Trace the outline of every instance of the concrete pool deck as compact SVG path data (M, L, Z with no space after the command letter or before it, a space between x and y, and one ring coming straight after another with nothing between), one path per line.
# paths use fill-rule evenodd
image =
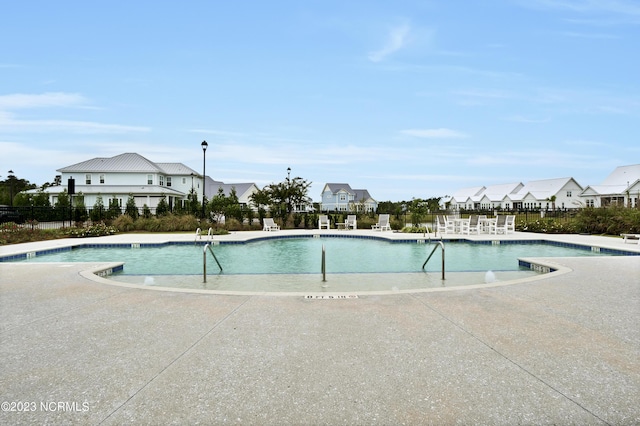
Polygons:
M554 262L571 271L511 285L481 288L459 288L454 291L364 295L348 299L307 299L301 296L193 294L122 287L87 278L81 273L94 264L0 263L0 392L2 405L0 424L305 424L523 424L640 425L640 256L614 257L557 258ZM0 247L0 256L73 244L181 241L193 241L193 234L126 234L92 239L64 240ZM620 250L640 252L640 246L609 237L515 233L497 239L545 239ZM357 233L406 239L408 235L363 231ZM215 239L242 239L251 235L239 232ZM496 236L460 236L470 240Z

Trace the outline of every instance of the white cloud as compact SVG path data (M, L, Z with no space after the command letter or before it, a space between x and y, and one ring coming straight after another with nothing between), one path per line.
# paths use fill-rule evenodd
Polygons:
M86 104L86 100L82 95L74 93L51 92L40 94L12 94L0 96L0 109L8 110L32 108L51 107L62 107L81 106Z
M58 131L76 133L116 133L139 132L147 132L152 130L148 127L98 123L98 122L68 120L23 120L14 118L12 114L0 112L0 128L5 132L49 132Z
M382 48L378 50L369 53L368 58L373 62L379 62L383 60L388 56L401 49L406 46L411 29L407 23L399 26L392 28L388 35L386 42Z
M464 133L445 128L438 128L434 129L409 129L401 131L402 134L422 138L436 139L465 138L469 136Z

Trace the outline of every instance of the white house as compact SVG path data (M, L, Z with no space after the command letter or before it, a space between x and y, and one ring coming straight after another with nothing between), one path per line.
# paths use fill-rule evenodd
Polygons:
M130 194L134 196L137 208L141 208L145 205L151 209L155 209L162 198L165 198L171 208L187 200L189 193L193 190L198 195L198 200L202 201L203 187L202 175L181 163L155 163L136 153L125 153L111 157L99 157L58 169L61 185L48 187L43 190L49 194L50 202L55 204L60 193L68 189L69 178L75 180L75 195L83 194L85 206L90 207L94 206L98 197L102 197L104 205L108 207L111 200L117 200L120 206L125 206ZM248 203L248 199L255 184L232 184L236 189L240 202ZM225 185L225 192L228 186L220 182L216 182L207 176L207 200L217 193L219 185ZM34 193L38 190L31 190L27 193Z
M352 189L348 183L326 183L322 191L320 211L376 211L378 206L377 200L373 199L366 189Z
M560 178L532 181L525 184L519 182L476 187L464 188L456 191L449 201L450 209L455 210L466 209L470 210L475 209L493 210L498 209L550 209L554 207L559 208L579 208L579 196L583 189L573 178ZM555 202L550 201L555 196Z
M448 202L451 209L455 210L466 209L474 209L476 203L479 203L481 195L486 188L485 186L479 186L475 187L464 188L460 189L454 193Z
M580 200L584 206L593 207L600 207L612 205L618 205L630 207L638 207L640 200L640 164L617 167L600 185L590 185L585 188L580 195Z
M583 189L575 179L569 177L567 178L562 178L539 180L529 182L520 188L516 193L507 195L508 200L514 209L549 209L558 208L563 209L576 208L580 207L579 196ZM554 197L556 201L551 201Z

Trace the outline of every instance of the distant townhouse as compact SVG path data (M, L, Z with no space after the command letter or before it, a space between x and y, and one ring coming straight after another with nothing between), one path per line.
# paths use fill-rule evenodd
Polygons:
M583 187L573 178L570 177L566 178L562 178L539 180L529 182L519 189L517 193L508 195L507 198L511 204L513 209L574 209L580 207L579 195L583 191Z
M326 183L322 191L320 211L338 211L365 212L376 211L378 206L377 200L373 199L367 189L352 189L348 183Z
M448 203L451 209L456 210L467 209L469 210L479 208L475 206L477 201L479 203L481 195L486 188L485 186L480 186L476 187L463 188L458 190L453 194Z
M580 199L583 205L587 207L603 207L613 205L617 205L631 207L638 207L640 202L640 164L635 165L619 166L599 185L589 185L580 193Z
M455 192L449 201L449 208L453 210L468 209L466 210L529 209L576 208L580 207L579 195L584 190L572 177L531 181L525 184L521 183L513 183L465 188Z

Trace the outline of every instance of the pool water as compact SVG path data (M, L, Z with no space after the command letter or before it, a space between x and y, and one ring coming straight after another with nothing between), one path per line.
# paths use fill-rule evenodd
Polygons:
M320 274L321 268L322 246L326 251L326 274L345 273L396 273L421 272L423 263L437 245L430 244L388 242L381 240L350 238L282 238L256 241L242 244L222 244L211 246L222 267L224 275L249 274ZM31 262L124 262L123 275L203 275L203 244L169 244L154 247L128 248L80 248L32 257L22 261ZM477 244L461 242L445 243L445 268L447 272L486 271L521 271L518 261L518 257L565 257L603 255L598 252L539 243L531 244ZM438 247L426 267L426 271L441 271L441 251ZM220 274L219 269L211 254L206 252L208 274Z

